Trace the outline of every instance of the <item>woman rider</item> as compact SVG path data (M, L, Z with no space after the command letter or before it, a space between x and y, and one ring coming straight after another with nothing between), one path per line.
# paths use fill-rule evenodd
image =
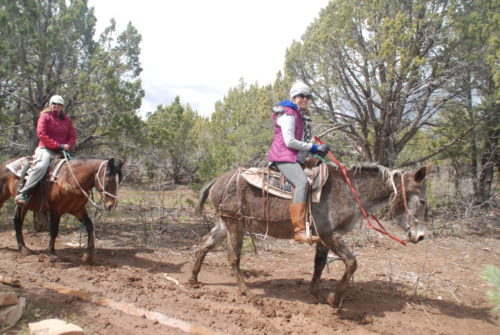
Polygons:
M76 143L76 134L71 119L63 113L64 105L64 100L60 95L55 95L50 98L48 107L41 111L37 126L37 133L39 140L39 144L35 151L33 164L24 186L19 192L15 199L18 204L25 205L29 202L28 192L35 187L40 180L45 176L50 163L51 157L63 151L71 151Z
M329 149L327 144L320 145L309 143L310 139L310 126L304 122L310 120L308 116L309 112L308 105L311 98L309 87L299 81L292 86L290 93L291 100L286 100L280 103L277 107L273 108L274 136L272 144L268 154L268 160L274 164L294 187L293 199L290 208L291 219L294 227L294 240L302 243L307 242L317 242L320 238L312 236L310 240L307 237L305 229L306 213L306 204L308 189L308 181L301 165L304 163L308 152L322 156L326 155Z

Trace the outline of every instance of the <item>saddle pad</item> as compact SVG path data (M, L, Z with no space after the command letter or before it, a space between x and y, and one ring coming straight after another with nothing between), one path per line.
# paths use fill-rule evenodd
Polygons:
M276 176L281 176L281 173L274 172L266 168L250 168L246 169L242 169L241 176L251 185L260 189L264 188L265 191L273 195L286 199L292 199L291 186L288 182L284 183L284 178L276 178ZM269 172L271 175L268 182Z
M286 199L292 199L292 188L281 173L270 170L267 168L249 168L247 169L242 169L241 176L251 185L278 197ZM313 184L312 201L316 203L320 201L321 192L322 188L328 177L328 169L325 163L311 169L305 169L304 171L308 177L309 182Z
M21 173L25 166L30 164L29 158L27 157L22 157L10 163L6 166L8 170L9 170L13 173L18 177L22 176L21 175Z
M21 177L21 174L23 170L26 166L30 164L31 159L30 158L32 157L22 157L10 163L6 166L8 170L15 174L17 177ZM67 160L61 159L59 160L58 160L50 175L50 181L53 182L57 180L57 175L59 171L62 166L66 161ZM26 177L28 174L27 172ZM50 165L49 168L50 170Z

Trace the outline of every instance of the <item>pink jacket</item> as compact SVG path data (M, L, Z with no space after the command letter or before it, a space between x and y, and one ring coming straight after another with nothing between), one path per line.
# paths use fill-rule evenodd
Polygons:
M277 123L279 113L273 113L274 129L274 137L268 155L268 161L273 162L297 162L298 150L292 149L287 147L284 140L281 128ZM304 129L304 120L299 109L288 107L284 107L284 113L295 116L295 139L302 140Z
M37 133L39 140L38 147L44 147L56 151L61 150L61 145L68 144L72 150L76 142L76 134L71 119L63 113L65 119L61 120L56 112L45 112L40 115L37 125Z

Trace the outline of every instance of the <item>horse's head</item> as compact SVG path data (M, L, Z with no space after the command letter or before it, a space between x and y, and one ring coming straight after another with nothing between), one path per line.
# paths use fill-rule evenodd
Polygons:
M407 233L407 239L414 244L424 239L426 226L425 223L427 221L428 205L426 195L426 190L425 179L431 168L431 164L427 166L422 167L411 173L399 174L394 175L394 181L398 187L398 191L396 197L393 201L391 210L393 215L397 220L399 224Z
M105 209L110 210L114 209L117 205L117 196L118 188L122 180L122 173L121 168L123 164L122 161L113 158L102 162L98 172L96 176L96 181L95 186L101 195L103 199L103 205Z

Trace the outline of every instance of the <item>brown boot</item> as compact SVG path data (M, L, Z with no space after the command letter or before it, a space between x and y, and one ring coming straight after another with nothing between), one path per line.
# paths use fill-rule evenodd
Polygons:
M294 203L290 206L290 210L292 223L294 227L294 240L301 243L315 243L319 241L319 238L316 236L311 236L309 240L306 235L306 202L300 203Z

